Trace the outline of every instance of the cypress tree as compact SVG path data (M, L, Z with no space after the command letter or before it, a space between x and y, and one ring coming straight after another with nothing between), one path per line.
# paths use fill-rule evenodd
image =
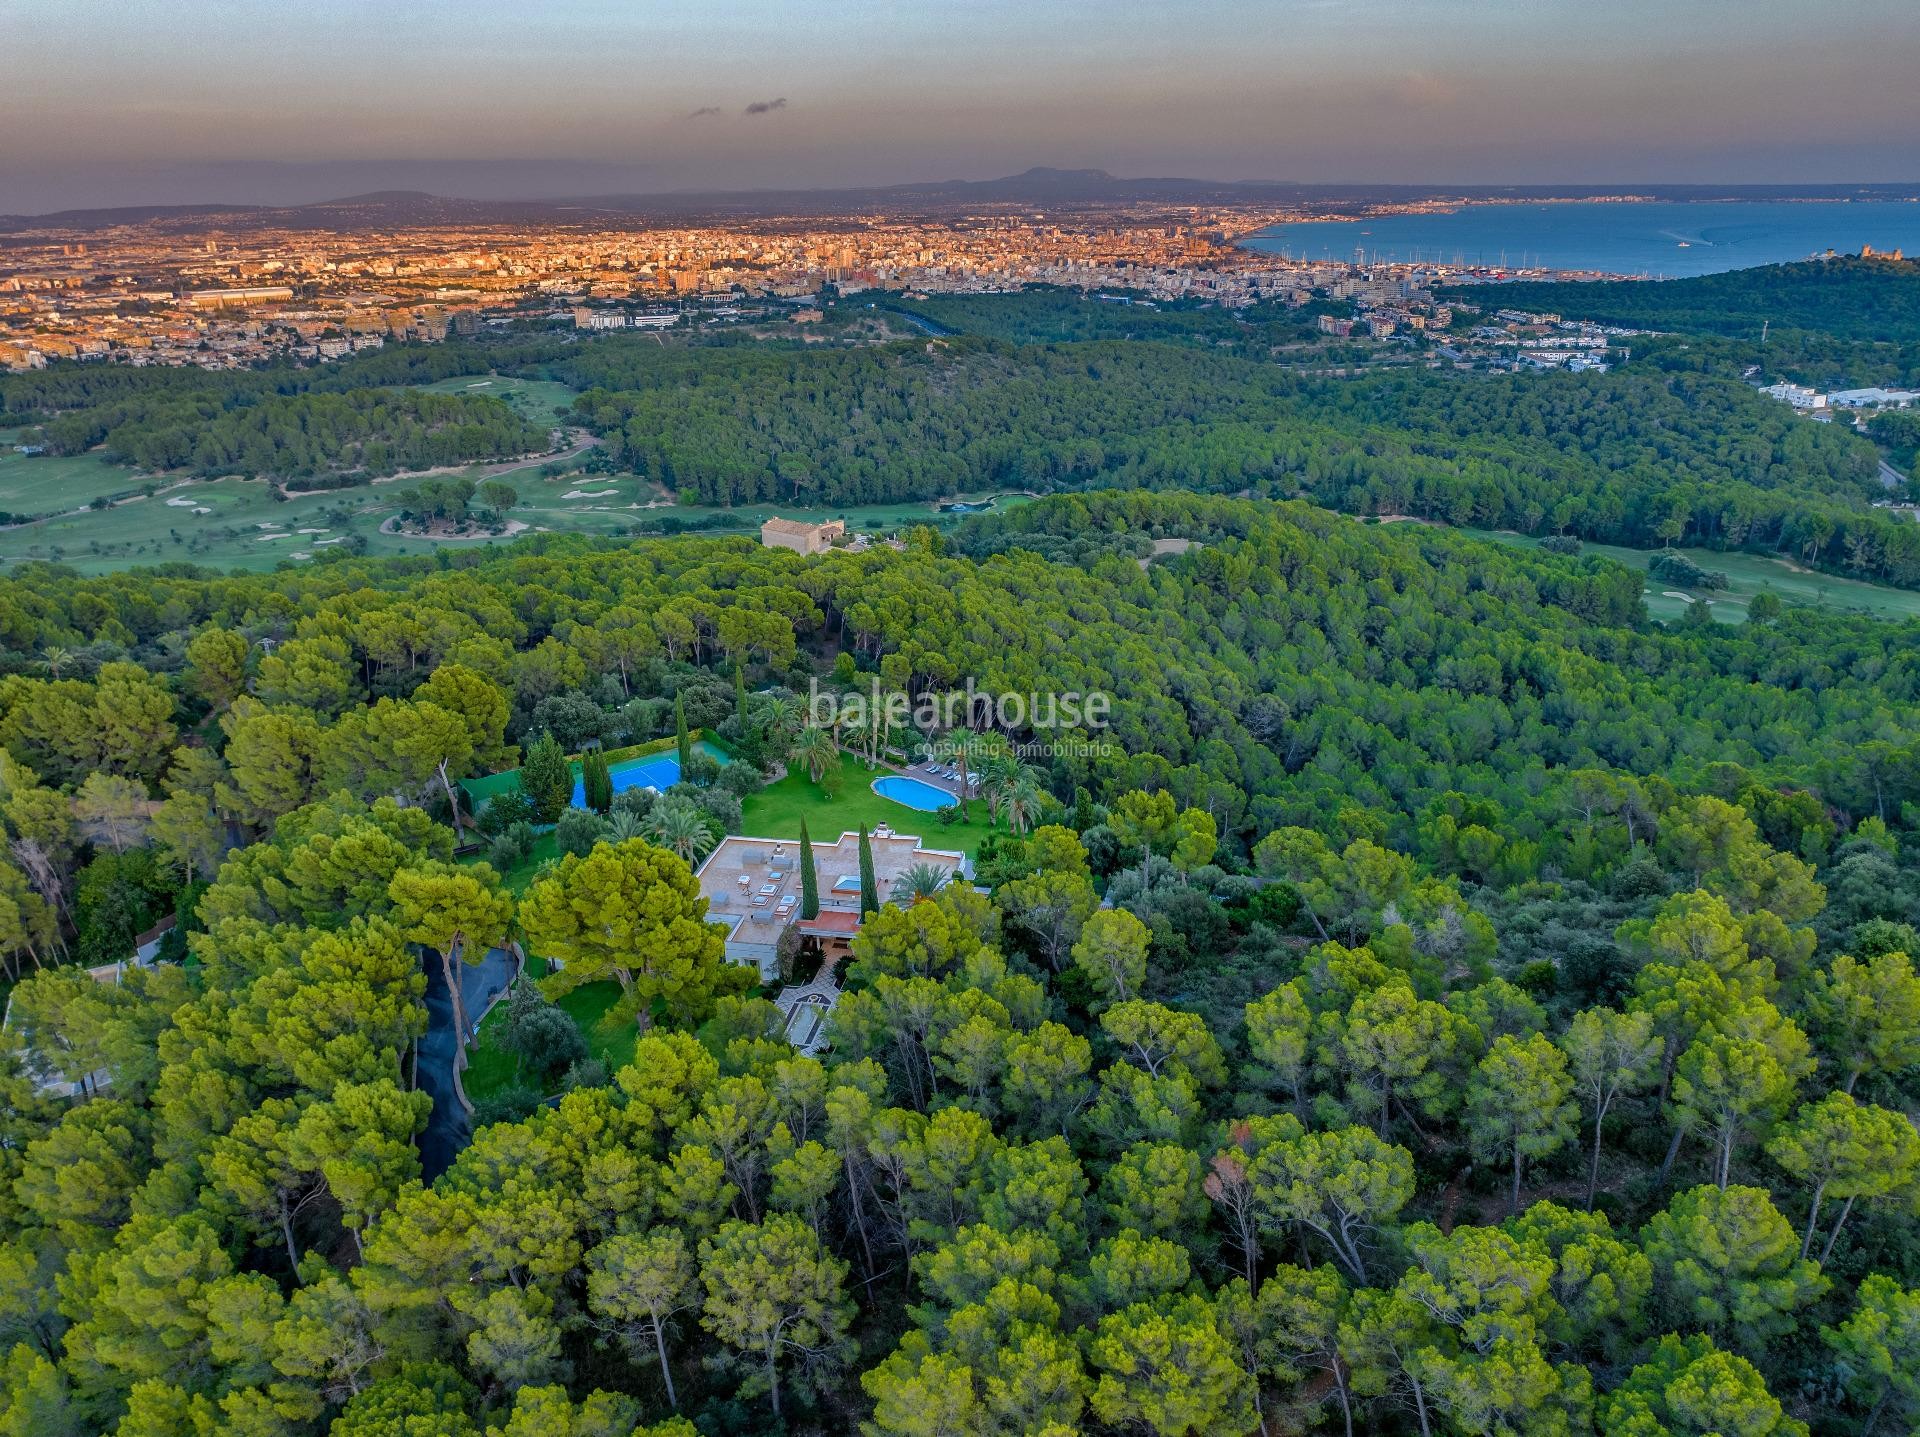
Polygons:
M741 739L747 737L749 731L748 724L747 692L744 676L744 664L736 664L734 673L735 689L736 717Z
M583 757L583 784L585 801L588 807L596 813L605 814L610 811L613 797L613 788L608 760L602 750L593 750Z
M677 752L678 761L682 778L686 775L690 767L691 747L686 720L683 695L677 693L675 697L675 713Z
M878 911L879 904L871 844L867 826L863 824L859 831L860 904L863 918Z
M800 823L799 856L802 888L801 917L805 921L817 918L819 911L819 901L815 865L807 822L803 816Z
M570 803L573 785L572 775L563 750L550 733L543 732L528 749L520 775L521 786L533 803L537 821L551 824Z

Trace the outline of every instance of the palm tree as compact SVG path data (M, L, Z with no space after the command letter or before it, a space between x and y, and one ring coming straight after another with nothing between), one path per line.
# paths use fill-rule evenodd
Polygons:
M879 762L881 751L892 746L895 730L891 704L886 701L890 696L884 696L871 716L868 731L869 746L868 751L869 762L874 765Z
M921 862L906 869L893 880L889 892L890 902L906 907L933 896L949 881L950 873L939 866Z
M68 650L58 646L50 646L43 651L43 659L52 678L59 679L63 668L73 662L74 655Z
M615 843L647 837L647 824L641 817L629 810L618 809L609 815L606 842Z
M813 782L819 784L829 770L838 764L840 756L839 746L831 733L816 725L810 725L799 734L793 748L791 756L805 765Z
M847 705L835 718L832 732L837 746L848 744L850 740L857 741L863 726L855 705Z
M776 746L790 740L799 727L802 713L799 699L794 695L781 693L761 697L756 702L769 739Z
M1043 797L1042 791L1031 770L1023 767L1005 793L1004 799L1010 829L1016 834L1023 834L1031 827Z
M1009 792L1021 773L1022 767L1012 754L1004 750L992 750L982 755L976 762L977 786L989 805L990 821L997 821L1003 804Z
M668 799L657 803L644 821L647 835L657 845L675 853L690 865L697 863L717 844L706 816L690 804L679 800Z

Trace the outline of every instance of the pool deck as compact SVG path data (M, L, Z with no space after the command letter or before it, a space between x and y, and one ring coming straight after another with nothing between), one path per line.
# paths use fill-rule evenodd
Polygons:
M879 777L906 777L941 790L957 800L961 797L961 787L957 778L948 778L936 774L932 768L952 768L953 765L941 763L930 766L924 762L901 769L889 768L889 772ZM966 797L975 798L979 796L979 784L970 772ZM927 810L913 810L921 813Z

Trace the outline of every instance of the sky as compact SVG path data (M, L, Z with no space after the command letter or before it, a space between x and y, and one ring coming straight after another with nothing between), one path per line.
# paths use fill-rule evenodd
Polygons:
M824 0L0 0L7 66L0 88L0 214L113 204L299 202L392 187L487 198L982 179L1044 165L1132 175L1317 182L1633 184L1920 180L1919 5L1910 0L1124 0L893 0L889 4Z

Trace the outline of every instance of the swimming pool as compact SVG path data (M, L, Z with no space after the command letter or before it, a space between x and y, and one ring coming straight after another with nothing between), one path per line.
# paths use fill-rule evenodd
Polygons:
M616 761L608 767L614 793L637 787L652 787L663 792L679 781L680 767L676 753L668 752ZM714 759L723 766L729 761L723 752L701 740L693 746L696 751ZM576 777L571 804L577 808L585 808L584 780Z
M890 800L919 811L934 812L954 805L957 801L953 795L939 788L914 778L897 775L888 775L874 781L871 786L875 792Z

